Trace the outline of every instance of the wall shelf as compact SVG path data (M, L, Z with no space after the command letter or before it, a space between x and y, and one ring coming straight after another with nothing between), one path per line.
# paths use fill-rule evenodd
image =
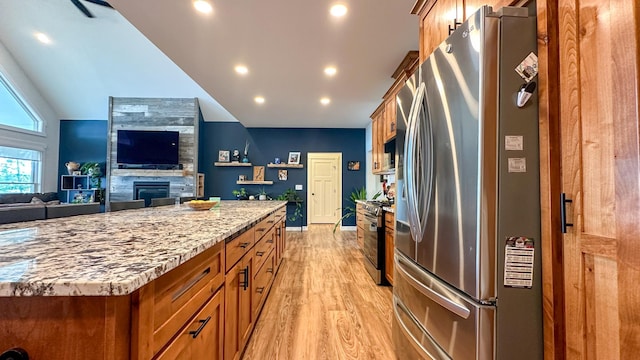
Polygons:
M238 181L240 180L236 181L236 184L243 185L256 185L254 184L263 185L272 185L273 183L273 181Z
M267 164L268 169L269 168L304 168L304 165L302 164L278 164L271 163Z
M227 167L251 167L252 165L251 163L231 162L214 162L214 166Z

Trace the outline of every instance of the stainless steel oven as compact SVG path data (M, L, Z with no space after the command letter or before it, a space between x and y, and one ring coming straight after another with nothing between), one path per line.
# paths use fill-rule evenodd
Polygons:
M384 275L384 225L382 205L375 203L367 203L364 207L364 246L363 250L365 267L377 285L386 283Z

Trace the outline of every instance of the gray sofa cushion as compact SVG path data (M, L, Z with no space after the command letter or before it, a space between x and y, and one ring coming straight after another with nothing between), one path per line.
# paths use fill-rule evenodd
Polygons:
M0 204L23 203L30 203L33 197L36 197L46 203L55 200L59 200L57 192L49 192L47 193L8 193L0 194Z
M0 224L5 224L25 221L40 220L45 219L46 215L46 210L44 205L30 205L14 206L8 206L0 207Z
M71 216L91 214L100 212L100 203L95 202L93 203L70 204L48 205L46 207L46 215L47 219L57 218Z

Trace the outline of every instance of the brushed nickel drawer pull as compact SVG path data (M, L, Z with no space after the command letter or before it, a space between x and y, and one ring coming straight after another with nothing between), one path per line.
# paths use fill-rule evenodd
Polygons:
M239 246L244 249L245 248L250 245L250 242L243 242L245 243L241 243Z
M204 271L195 277L186 284L172 296L172 302L176 300L188 291L194 286L202 279L211 272L211 271L210 267L207 267Z
M192 337L194 340L200 333L211 319L211 316L208 316L207 318L203 320L199 320L200 324L201 323L198 329L194 331L190 331L189 334L193 336Z
M260 293L261 294L263 293L264 289L264 287L258 287L257 289L256 287L256 292Z
M273 239L270 239L265 242L269 243L273 243L274 242Z
M266 272L269 273L273 273L273 268L267 268Z
M256 254L258 256L263 256L265 252L263 251L257 251Z

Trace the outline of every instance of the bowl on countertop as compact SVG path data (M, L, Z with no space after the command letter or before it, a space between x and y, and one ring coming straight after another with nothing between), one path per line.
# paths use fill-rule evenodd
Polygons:
M208 210L210 209L218 203L217 201L195 200L191 200L193 201L185 202L191 209L196 210Z

